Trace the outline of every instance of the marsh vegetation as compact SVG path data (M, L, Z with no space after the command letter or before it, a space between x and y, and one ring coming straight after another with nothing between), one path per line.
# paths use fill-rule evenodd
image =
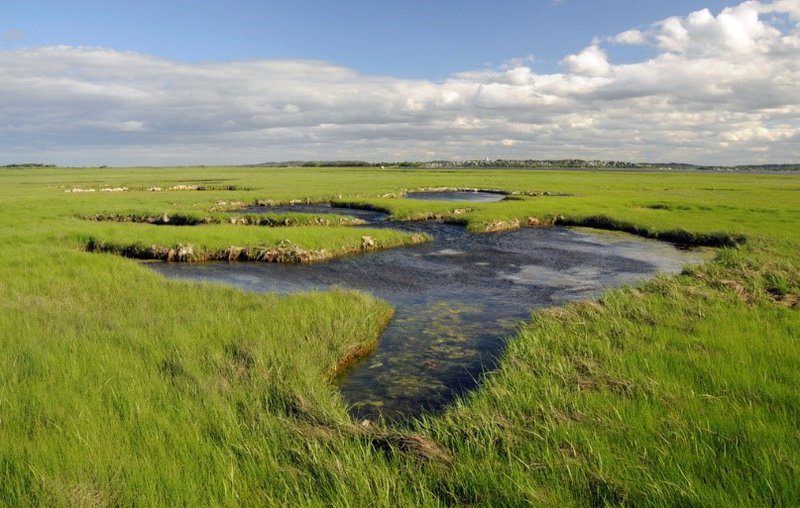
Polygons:
M0 219L0 498L9 505L286 505L481 505L789 505L800 496L799 382L800 180L790 175L607 173L543 171L448 171L351 169L163 168L99 169L13 168L2 171ZM222 285L166 279L134 260L89 248L94 245L137 246L209 252L288 245L340 255L363 251L364 235L389 248L413 241L408 231L314 222L313 213L294 224L267 226L198 220L192 226L93 219L99 216L212 217L249 204L296 202L357 204L391 213L390 222L435 217L475 232L559 223L628 230L641 236L719 245L712 261L602 294L598 299L538 310L511 336L501 357L477 389L456 399L440 414L422 417L401 428L354 421L334 381L343 364L371 349L394 312L388 304L361 291L343 290L282 295L247 292ZM492 204L401 199L405 191L438 188L500 189L521 194ZM64 192L76 188L129 188L124 192ZM180 185L211 190L166 190Z

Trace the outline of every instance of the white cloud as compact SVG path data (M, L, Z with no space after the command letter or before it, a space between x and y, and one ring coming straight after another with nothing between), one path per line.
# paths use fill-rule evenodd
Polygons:
M776 12L788 14L793 19L796 21L800 21L800 1L796 0L776 0L761 6L761 12L769 13Z
M716 17L707 9L694 12L685 18L672 17L662 22L657 37L660 47L667 51L696 55L726 52L746 55L767 49L780 37L781 32L760 19L759 14L764 12L765 6L756 1L747 1L737 6L726 8Z
M647 37L644 32L634 29L620 33L609 39L609 41L616 44L631 45L642 45L647 43Z
M605 51L596 44L592 44L576 55L569 55L562 60L562 66L566 69L568 73L596 77L603 77L613 74L612 67L608 61Z
M561 73L537 74L526 59L511 61L498 69L462 72L442 82L365 75L327 62L290 60L187 63L101 48L47 47L0 51L0 153L6 162L25 160L81 164L152 164L257 162L267 160L347 158L377 160L482 157L558 158L573 157L637 160L677 160L712 163L800 161L800 0L780 0L770 3L749 1L715 14L707 10L659 21L644 30L629 30L607 39L597 39L580 53L563 58ZM658 54L646 60L627 64L610 63L601 41L617 44L654 44Z

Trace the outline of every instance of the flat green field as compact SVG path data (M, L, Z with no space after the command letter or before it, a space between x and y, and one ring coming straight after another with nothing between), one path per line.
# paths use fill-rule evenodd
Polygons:
M204 168L0 169L0 504L11 506L206 505L411 506L415 505L580 506L616 505L793 506L800 496L800 175L551 171L439 171L356 168ZM258 203L287 203L293 200L348 202L385 209L397 220L432 217L461 222L474 232L554 223L600 227L686 243L719 246L713 261L672 276L609 292L597 300L537 311L511 340L498 369L487 376L480 388L439 415L427 417L402 428L352 421L332 379L344 366L372 348L393 309L365 293L337 292L281 296L246 293L223 286L167 280L126 256L193 261L224 258L308 262L426 240L400 232L348 228L352 220L279 213L260 219L227 210ZM399 200L405 189L482 188L519 193L502 202L483 204Z

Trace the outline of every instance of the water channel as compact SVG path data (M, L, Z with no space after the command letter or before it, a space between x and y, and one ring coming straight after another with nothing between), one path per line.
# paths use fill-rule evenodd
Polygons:
M678 249L671 245L627 235L557 227L482 234L468 233L460 226L435 221L413 222L390 222L382 212L332 208L328 205L302 205L287 207L261 207L249 211L276 212L340 213L364 219L369 227L385 227L429 234L435 239L430 243L364 254L312 265L290 265L251 263L152 263L147 265L166 276L225 283L250 291L286 293L344 288L366 291L393 304L395 315L381 337L376 351L350 370L339 384L355 418L384 418L399 420L427 411L438 411L460 394L475 387L483 373L495 367L505 341L535 308L557 305L564 302L597 297L607 288L633 283L658 273L678 273L683 265L703 261L701 253ZM479 193L457 194L449 199L498 201L503 195L486 196Z

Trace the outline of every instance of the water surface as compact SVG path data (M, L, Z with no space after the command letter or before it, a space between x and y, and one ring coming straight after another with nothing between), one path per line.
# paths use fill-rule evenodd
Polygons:
M505 341L519 323L529 318L532 309L598 296L604 289L638 281L657 272L677 273L682 265L701 261L698 253L678 250L671 245L616 233L607 234L563 228L525 229L511 232L480 234L467 233L463 227L435 221L417 222L387 222L383 213L332 208L328 205L301 205L289 207L269 207L261 211L290 211L355 215L369 222L369 227L384 227L431 234L434 242L360 255L312 265L292 265L224 262L200 264L158 263L147 265L166 276L220 282L253 291L286 293L337 288L364 290L391 303L396 311L375 352L348 372L339 386L357 418L403 419L427 411L439 410L456 396L476 386L481 374L495 366Z
M507 195L499 192L475 191L420 191L418 192L409 192L404 197L408 199L423 200L448 201L461 201L481 203L497 202L503 200Z

